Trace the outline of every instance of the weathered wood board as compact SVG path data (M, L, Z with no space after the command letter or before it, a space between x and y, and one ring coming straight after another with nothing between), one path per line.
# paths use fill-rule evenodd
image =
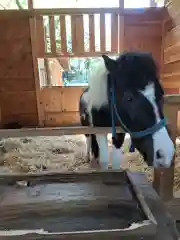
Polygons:
M61 183L41 185L42 183L28 188L0 185L1 194L0 211L1 209L0 228L0 237L4 237L7 239L100 239L109 239L111 236L114 239L137 239L143 237L143 239L177 239L177 233L172 220L165 208L150 184L146 182L145 175L128 173L121 171L109 171L99 173L95 172L63 174L59 178ZM163 235L165 230L168 238ZM11 231L3 231L11 228ZM21 233L16 230L24 230ZM15 236L6 235L11 233ZM156 238L156 235L161 238Z
M4 33L0 35L0 49L1 53L0 60L0 83L1 115L1 121L2 125L12 121L18 122L24 126L37 126L38 124L37 104L36 97L36 90L34 74L33 66L32 49L30 30L29 15L20 16L17 18L7 12L7 17L3 19L1 11L0 22L0 31Z
M111 171L101 172L74 173L58 175L61 183L42 185L42 183L31 187L26 188L13 186L5 186L1 185L1 202L0 237L2 230L6 229L17 230L32 230L43 229L52 233L56 231L56 235L65 239L71 235L71 239L77 239L77 235L83 235L85 240L87 236L94 236L96 240L100 235L108 237L129 235L135 236L140 234L147 235L153 235L156 230L156 223L152 215L146 212L145 206L140 204L135 198L127 182L128 180L126 173L122 171L115 172ZM141 223L135 231L127 228L134 222L139 222ZM15 216L20 220L14 221ZM44 237L48 237L44 232Z

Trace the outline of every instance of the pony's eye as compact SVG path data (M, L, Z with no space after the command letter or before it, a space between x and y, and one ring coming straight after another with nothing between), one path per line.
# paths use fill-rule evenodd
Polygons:
M133 101L132 100L132 97L128 97L127 100L129 102Z
M133 98L133 94L130 92L125 92L123 98L124 101L127 102L132 102Z

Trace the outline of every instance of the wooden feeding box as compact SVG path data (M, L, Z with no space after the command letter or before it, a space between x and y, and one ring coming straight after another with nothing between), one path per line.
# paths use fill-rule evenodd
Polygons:
M11 177L4 175L1 179L1 184L13 182L20 180L28 179L32 185L28 187L13 185L1 185L1 201L0 236L3 239L76 239L134 239L178 239L174 224L156 193L148 182L143 174L120 171L112 171L94 172L64 173L35 175L11 175Z

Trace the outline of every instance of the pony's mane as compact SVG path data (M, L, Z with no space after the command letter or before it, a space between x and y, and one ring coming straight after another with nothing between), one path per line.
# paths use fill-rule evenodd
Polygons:
M134 52L124 52L116 59L118 66L119 67L118 72L121 77L121 83L125 86L122 86L132 90L143 90L148 84L153 83L155 84L158 80L157 71L157 66L151 54L150 53Z
M158 69L155 61L151 53L141 52L125 52L120 54L120 56L115 60L117 64L117 70L115 70L117 76L117 80L116 85L119 85L122 90L127 89L131 91L143 91L149 85L154 86L154 90L157 101L161 99L164 94L163 88L161 86L158 75ZM89 102L89 108L95 107L97 109L108 103L107 89L108 85L108 75L109 73L105 65L103 58L101 58L97 65L96 63L90 72L89 77L89 88L88 92Z

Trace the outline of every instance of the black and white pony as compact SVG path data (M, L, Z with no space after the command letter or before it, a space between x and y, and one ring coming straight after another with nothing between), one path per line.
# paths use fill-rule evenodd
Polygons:
M147 53L133 52L123 52L115 61L104 54L101 60L92 70L89 77L89 87L83 93L80 98L79 107L81 122L82 126L107 127L112 127L112 141L113 145L112 154L112 168L120 168L120 163L122 156L121 147L124 141L125 133L116 133L116 126L121 126L126 132L130 133L131 139L134 146L143 156L149 166L170 168L175 150L174 145L168 133L163 113L163 97L164 93L159 81L156 64L151 54ZM92 156L96 159L99 159L101 167L108 168L108 148L107 135L99 134L86 135L87 139L90 143Z

